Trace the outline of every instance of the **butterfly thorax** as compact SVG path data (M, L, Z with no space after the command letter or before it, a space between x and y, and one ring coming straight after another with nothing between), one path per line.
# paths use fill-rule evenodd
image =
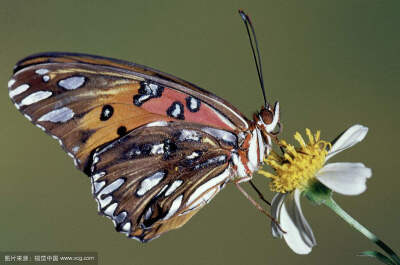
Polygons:
M272 139L270 138L274 135L274 131L279 122L279 103L277 102L273 108L269 106L263 107L259 113L254 114L254 119L250 122L249 129L243 132L242 139L238 150L233 152L232 157L233 167L236 171L239 181L246 181L250 180L252 175L263 162L265 156L269 154L271 150Z

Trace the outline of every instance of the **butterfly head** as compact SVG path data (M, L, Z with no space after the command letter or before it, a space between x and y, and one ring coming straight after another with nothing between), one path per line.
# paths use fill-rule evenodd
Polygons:
M256 118L257 123L256 123L258 128L262 131L264 135L276 136L280 131L280 117L279 102L276 102L273 107L269 104L266 105L268 106L263 106L258 114Z

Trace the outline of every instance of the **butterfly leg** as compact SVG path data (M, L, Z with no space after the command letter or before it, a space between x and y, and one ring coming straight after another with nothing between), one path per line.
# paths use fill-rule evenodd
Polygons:
M280 226L278 221L273 217L271 216L269 212L268 212L259 205L240 185L240 182L243 182L243 178L241 181L235 181L235 184L239 191L255 206L258 210L264 214L269 218L275 223L276 223L279 228L282 232L286 233Z
M270 206L271 206L271 204L268 200L267 201L263 195L255 185L251 179L249 182L252 187L256 192L261 200Z

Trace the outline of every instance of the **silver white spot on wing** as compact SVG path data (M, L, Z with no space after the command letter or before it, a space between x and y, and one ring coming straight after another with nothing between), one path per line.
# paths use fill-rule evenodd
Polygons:
M118 203L113 203L104 210L104 214L105 214L111 217L113 216L116 209L118 205Z
M72 148L72 152L75 154L79 151L80 147L81 146L75 146Z
M109 118L110 114L111 114L111 110L106 108L106 110L105 108L103 113L104 117Z
M164 152L164 144L160 144L156 145L153 145L151 150L151 154L156 155L165 153Z
M121 229L121 232L126 233L124 234L129 235L131 231L131 222L128 222L124 224Z
M237 144L237 139L236 135L230 132L224 130L208 127L204 128L202 128L202 132L203 131L233 146L236 146Z
M107 198L102 199L103 196L97 194L96 199L98 209L99 213L101 211L106 217L110 218L113 222L115 227L119 224L124 221L127 215L126 212L122 212L116 216L115 214L115 210L116 210L118 206L117 202L110 204L112 201L112 197L111 195L106 197ZM92 178L92 182L93 184L93 180ZM104 195L104 193L101 194ZM92 188L93 190L93 185Z
M151 189L155 186L164 178L165 174L165 172L163 172L159 171L161 172L156 172L156 173L150 176L143 180L140 184L140 186L136 193L138 196L142 196Z
M125 181L125 179L123 178L119 178L117 179L102 189L100 193L96 196L100 199L103 196L114 192L114 191L118 189L122 186ZM94 183L96 183L95 181Z
M141 96L140 97L138 100L139 103L141 104L145 101L151 97L151 95L150 94L146 94Z
M198 100L194 99L196 98L190 97L190 102L189 106L190 104L190 109L193 110L197 109L198 107L198 102L199 104Z
M179 104L175 104L174 107L174 108L171 112L171 116L175 118L177 118L181 115L182 111L181 106Z
M150 206L146 211L144 216L144 220L146 220L150 219L150 218L152 214L152 210Z
M205 183L198 187L190 196L186 203L186 205L190 207L191 209L195 208L203 203L203 202L208 203L214 194L219 191L219 184L225 183L226 179L227 179L231 177L230 170L229 166L228 168L224 170L221 174L209 180Z
M116 216L115 217L114 219L115 223L119 224L123 222L127 216L127 212L124 211L122 212Z
M100 172L96 174L92 175L93 182L94 181L96 181L107 174L106 173L105 171L102 172Z
M97 193L104 187L106 183L105 181L100 181L102 182L93 182L94 191L95 195Z
M8 82L8 88L11 88L14 84L16 81L15 79L10 79Z
M93 156L93 160L91 168L91 172L93 172L95 170L95 166L99 161L99 157L98 157L96 152Z
M59 81L58 84L60 86L65 89L70 90L74 90L82 86L85 82L85 77L81 76L73 76Z
M106 206L112 201L112 197L111 195L109 196L105 197L107 198L102 199L98 197L98 201L99 211Z
M183 197L183 195L180 195L173 201L169 210L167 214L163 219L164 220L171 218L178 210L180 208Z
M50 76L46 75L45 74L42 78L42 79L44 82L48 82L50 80Z
M182 180L175 180L167 190L165 193L165 196L168 196L174 192L183 182Z
M146 125L145 127L151 127L162 126L166 126L169 124L165 121L154 121L156 122L152 122Z
M54 110L45 114L38 119L39 123L41 121L48 121L57 123L58 122L66 122L72 118L73 118L74 114L75 114L70 108L66 107L62 107L62 108Z
M180 131L179 141L194 141L198 142L200 139L200 135L197 131L184 129Z
M37 69L35 72L36 74L43 75L47 74L49 71L48 69L40 68L42 69Z
M24 92L28 89L29 89L30 86L27 84L23 84L14 89L9 91L9 95L11 99L12 98ZM8 84L9 86L10 88L11 87L13 83L15 83L15 79L11 79L13 80L10 80ZM10 87L10 82L11 82L12 83ZM14 81L14 82L12 82L10 81Z
M53 92L49 91L39 91L34 93L33 93L26 97L21 101L19 105L22 106L26 105L25 106L33 104L45 99L51 96Z
M199 157L199 153L194 151L195 152L191 152L193 153L187 156L186 155L186 159L193 159Z

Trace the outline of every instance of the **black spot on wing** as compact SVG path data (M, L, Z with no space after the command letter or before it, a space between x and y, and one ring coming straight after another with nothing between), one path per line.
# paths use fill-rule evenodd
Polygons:
M114 112L114 110L112 106L110 105L106 105L104 106L103 107L101 112L100 119L101 121L105 121L111 118Z
M132 159L142 157L146 157L150 155L153 144L148 143L144 143L142 144L132 144L125 154L125 155L128 159Z
M167 159L177 150L177 146L172 140L168 139L167 139L162 143L164 144L163 149L164 153L163 155L163 159Z
M172 117L176 119L184 120L184 106L181 102L177 101L176 101L171 104L171 105L167 110L166 112L168 116Z
M201 101L198 99L191 96L190 96L185 99L186 101L186 105L190 112L196 112L200 110Z
M139 90L138 89L139 94L138 94L133 97L133 104L140 107L142 104L151 99L161 97L164 89L164 87L158 84L151 82L151 83L147 81L144 81L140 83L141 86Z
M124 136L127 132L127 128L124 126L120 126L117 130L117 134L120 136Z
M162 207L156 202L157 197L154 197L150 203L149 204L149 205L150 210L151 208L152 214L148 219L144 219L142 224L141 225L143 229L151 228L155 222L162 219L167 213L164 212Z

